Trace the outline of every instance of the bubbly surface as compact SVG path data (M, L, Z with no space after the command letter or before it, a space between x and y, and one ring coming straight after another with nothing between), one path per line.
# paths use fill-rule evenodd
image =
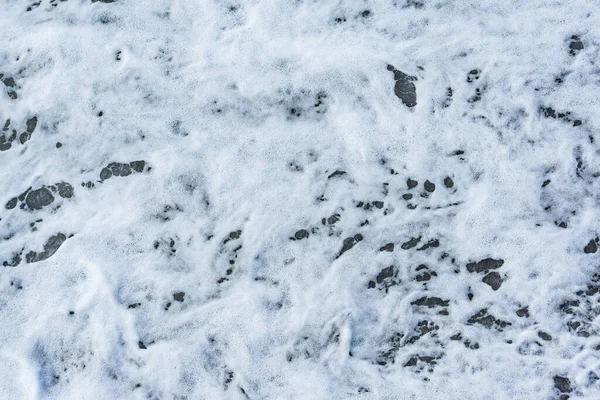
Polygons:
M600 251L599 85L600 15L595 1L401 0L318 1L314 0L0 0L0 398L7 399L542 399L600 399Z

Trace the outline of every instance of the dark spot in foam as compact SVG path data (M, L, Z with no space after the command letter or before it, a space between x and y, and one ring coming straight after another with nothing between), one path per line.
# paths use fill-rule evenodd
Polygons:
M545 108L542 108L542 110L544 114L545 117L550 118L556 118L556 112L553 108L549 107Z
M368 286L369 289L375 288L379 284L379 290L384 290L387 294L389 288L398 284L401 280L397 279L398 271L393 265L382 269L377 276L375 281L369 281Z
M417 238L412 238L406 242L401 245L401 247L403 250L407 250L412 248L416 246L420 242L421 238L422 237L415 237Z
M359 242L363 240L363 236L359 233L351 237L347 237L349 238L344 239L342 248L336 258L342 257L343 253L344 253L351 249Z
M567 300L559 306L559 309L566 314L574 314L575 312L574 308L579 307L580 303L578 300Z
M296 232L294 236L296 240L301 240L307 238L308 238L309 234L305 229L301 229Z
M128 176L132 174L131 168L128 164L112 162L106 167L109 168L114 176L121 176L123 177Z
M487 258L477 262L472 262L467 264L466 267L469 272L473 272L480 273L484 272L485 274L491 270L500 268L504 264L504 260L498 259Z
M388 243L380 248L380 251L393 252L394 250L394 244L392 243Z
M184 301L185 293L183 292L177 292L173 294L173 297L175 301L182 302Z
M327 224L329 225L333 225L339 221L341 217L339 213L335 213L326 219L324 218L322 219L322 223L323 225Z
M26 125L26 129L29 134L33 133L37 125L37 123L38 121L36 116L33 117L27 120Z
M112 175L113 175L111 170L107 168L103 168L100 173L100 179L102 180L106 180L112 177Z
M73 186L68 183L64 182L61 182L56 185L58 189L59 195L60 197L65 198L71 198L73 195Z
M438 359L438 358L430 356L424 356L416 355L412 357L402 366L405 367L417 366L418 361L433 365L437 364L436 360Z
M242 231L240 230L236 230L238 231L233 231L229 233L229 234L223 241L223 246L232 240L236 240L240 238L241 237Z
M421 251L426 250L430 248L435 248L439 247L439 240L435 239L433 239L426 243L421 247L416 250Z
M330 179L337 176L342 176L346 174L346 172L344 171L337 170L328 176L328 179Z
M449 305L449 300L444 300L438 297L429 297L425 296L420 298L413 302L412 301L410 305L423 306L430 308L437 307L435 306L445 307Z
M584 49L584 45L579 36L577 35L573 35L569 44L569 51L570 55L575 56L579 51Z
M413 107L417 105L416 87L413 82L417 77L410 76L401 71L395 69L392 65L388 65L387 68L390 71L394 72L394 80L396 81L394 89L394 92L397 97L401 99L402 103L408 107Z
M528 318L529 316L529 312L528 307L522 307L516 311L517 316L522 317Z
M587 254L593 254L597 252L598 248L598 246L595 239L593 239L589 241L589 242L584 248L584 253Z
M3 266L8 267L15 267L19 265L22 260L21 255L22 255L22 251L16 253L14 253L11 260L9 261L4 261L2 264ZM19 287L19 289L21 288L23 287Z
M489 273L482 279L482 283L483 282L490 286L494 290L498 290L500 287L503 281L499 273L494 271Z
M415 280L418 282L426 282L430 280L433 277L437 276L437 274L434 270L430 272L428 267L424 264L420 264L416 269L416 271L424 271L417 275L416 274Z
M454 182L453 181L450 177L446 177L444 180L444 185L448 188L452 188L454 186Z
M552 336L549 334L543 331L538 331L538 336L543 340L547 341L551 341L552 340Z
M16 197L14 197L7 202L5 206L6 209L12 209L16 207L18 200Z
M29 187L28 189L18 196L18 200L20 201L24 201L26 196L30 191L32 188L33 187Z
M387 278L390 278L394 276L394 268L392 265L381 270L379 274L378 274L376 278L376 282L380 284Z
M568 378L560 376L559 377L558 375L553 377L554 382L554 386L559 392L564 393L569 393L573 391L570 380Z
M468 83L471 83L480 78L480 73L481 71L477 69L472 69L468 74L466 79Z
M470 318L467 322L468 325L472 325L477 324L481 325L489 329L495 326L499 330L509 325L513 325L509 322L500 320L495 318L493 315L489 314L487 309L482 309Z
M145 166L145 161L141 160L142 161L134 161L130 163L131 168L133 168L133 170L139 173L143 172L143 170Z
M41 188L30 192L29 193L26 198L25 202L30 209L38 210L47 205L51 204L54 200L53 196L49 189L45 188Z
M23 132L19 137L19 140L21 144L24 144L31 139L31 133L27 132Z
M446 97L443 102L442 105L443 108L445 108L449 107L452 101L453 93L453 91L451 87L448 87L446 90Z
M435 184L431 182L428 180L426 180L424 184L424 187L427 192L431 192L430 193L435 191Z
M67 239L66 235L62 233L58 233L58 234L50 237L47 242L44 246L44 251L39 253L33 251L29 252L26 256L26 261L29 263L33 263L45 260L55 254L60 247Z
M8 78L4 78L3 83L4 83L6 87L14 87L16 84L14 78L10 77L6 77Z

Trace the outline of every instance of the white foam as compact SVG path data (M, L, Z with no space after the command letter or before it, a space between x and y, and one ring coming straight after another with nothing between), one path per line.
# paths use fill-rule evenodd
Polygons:
M248 2L146 1L91 2L42 0L39 6L11 0L0 5L0 74L16 79L16 100L0 82L0 129L7 118L20 135L33 115L39 120L30 140L0 153L2 205L27 190L69 181L75 194L37 210L4 207L0 213L0 263L21 253L20 265L3 268L0 291L0 398L270 398L484 399L557 398L554 376L569 377L572 398L596 398L600 389L589 373L598 373L596 294L584 295L596 270L596 255L583 253L584 246L598 235L597 156L597 87L598 21L592 2L580 0L567 3L525 2L384 1L338 3L253 0ZM417 107L407 108L394 93L394 77L387 64L415 78ZM504 281L498 291L481 281L486 273L468 273L465 264L489 258L505 260L497 271ZM111 162L126 163L145 160L145 171L102 181L98 176ZM61 232L69 237L48 260L28 264L28 252L42 253L49 238ZM468 321L482 309L510 326L489 328ZM448 306L429 308L410 304L427 295L450 301ZM574 56L568 53L572 35L578 35L586 46ZM545 118L542 107L570 113L566 118ZM581 301L574 315L564 311L565 300ZM395 275L378 282L376 277L392 264ZM436 184L436 191L422 198L426 179ZM363 237L341 255L345 239ZM403 242L422 237L415 248L402 249ZM308 230L308 239L291 240L300 229ZM418 188L407 190L407 178L418 180ZM440 246L416 250L436 238ZM466 82L471 70L478 70L478 80ZM553 337L549 342L539 338L540 329ZM452 189L443 184L447 175L454 180ZM527 305L529 318L515 314ZM378 250L393 242L393 253ZM337 213L340 220L330 224L326 219ZM429 281L415 280L428 270ZM482 100L472 101L477 87Z

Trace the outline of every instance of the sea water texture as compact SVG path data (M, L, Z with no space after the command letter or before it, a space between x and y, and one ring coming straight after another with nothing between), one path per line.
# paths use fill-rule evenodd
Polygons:
M25 399L600 399L600 153L600 9L597 1L402 0L356 1L276 0L0 0L0 399Z

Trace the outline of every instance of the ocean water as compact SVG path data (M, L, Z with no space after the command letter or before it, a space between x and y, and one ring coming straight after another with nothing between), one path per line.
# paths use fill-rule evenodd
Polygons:
M600 207L599 159L600 27L597 1L356 0L352 1L251 0L247 1L195 0L0 0L0 18L0 392L1 399L600 399Z

